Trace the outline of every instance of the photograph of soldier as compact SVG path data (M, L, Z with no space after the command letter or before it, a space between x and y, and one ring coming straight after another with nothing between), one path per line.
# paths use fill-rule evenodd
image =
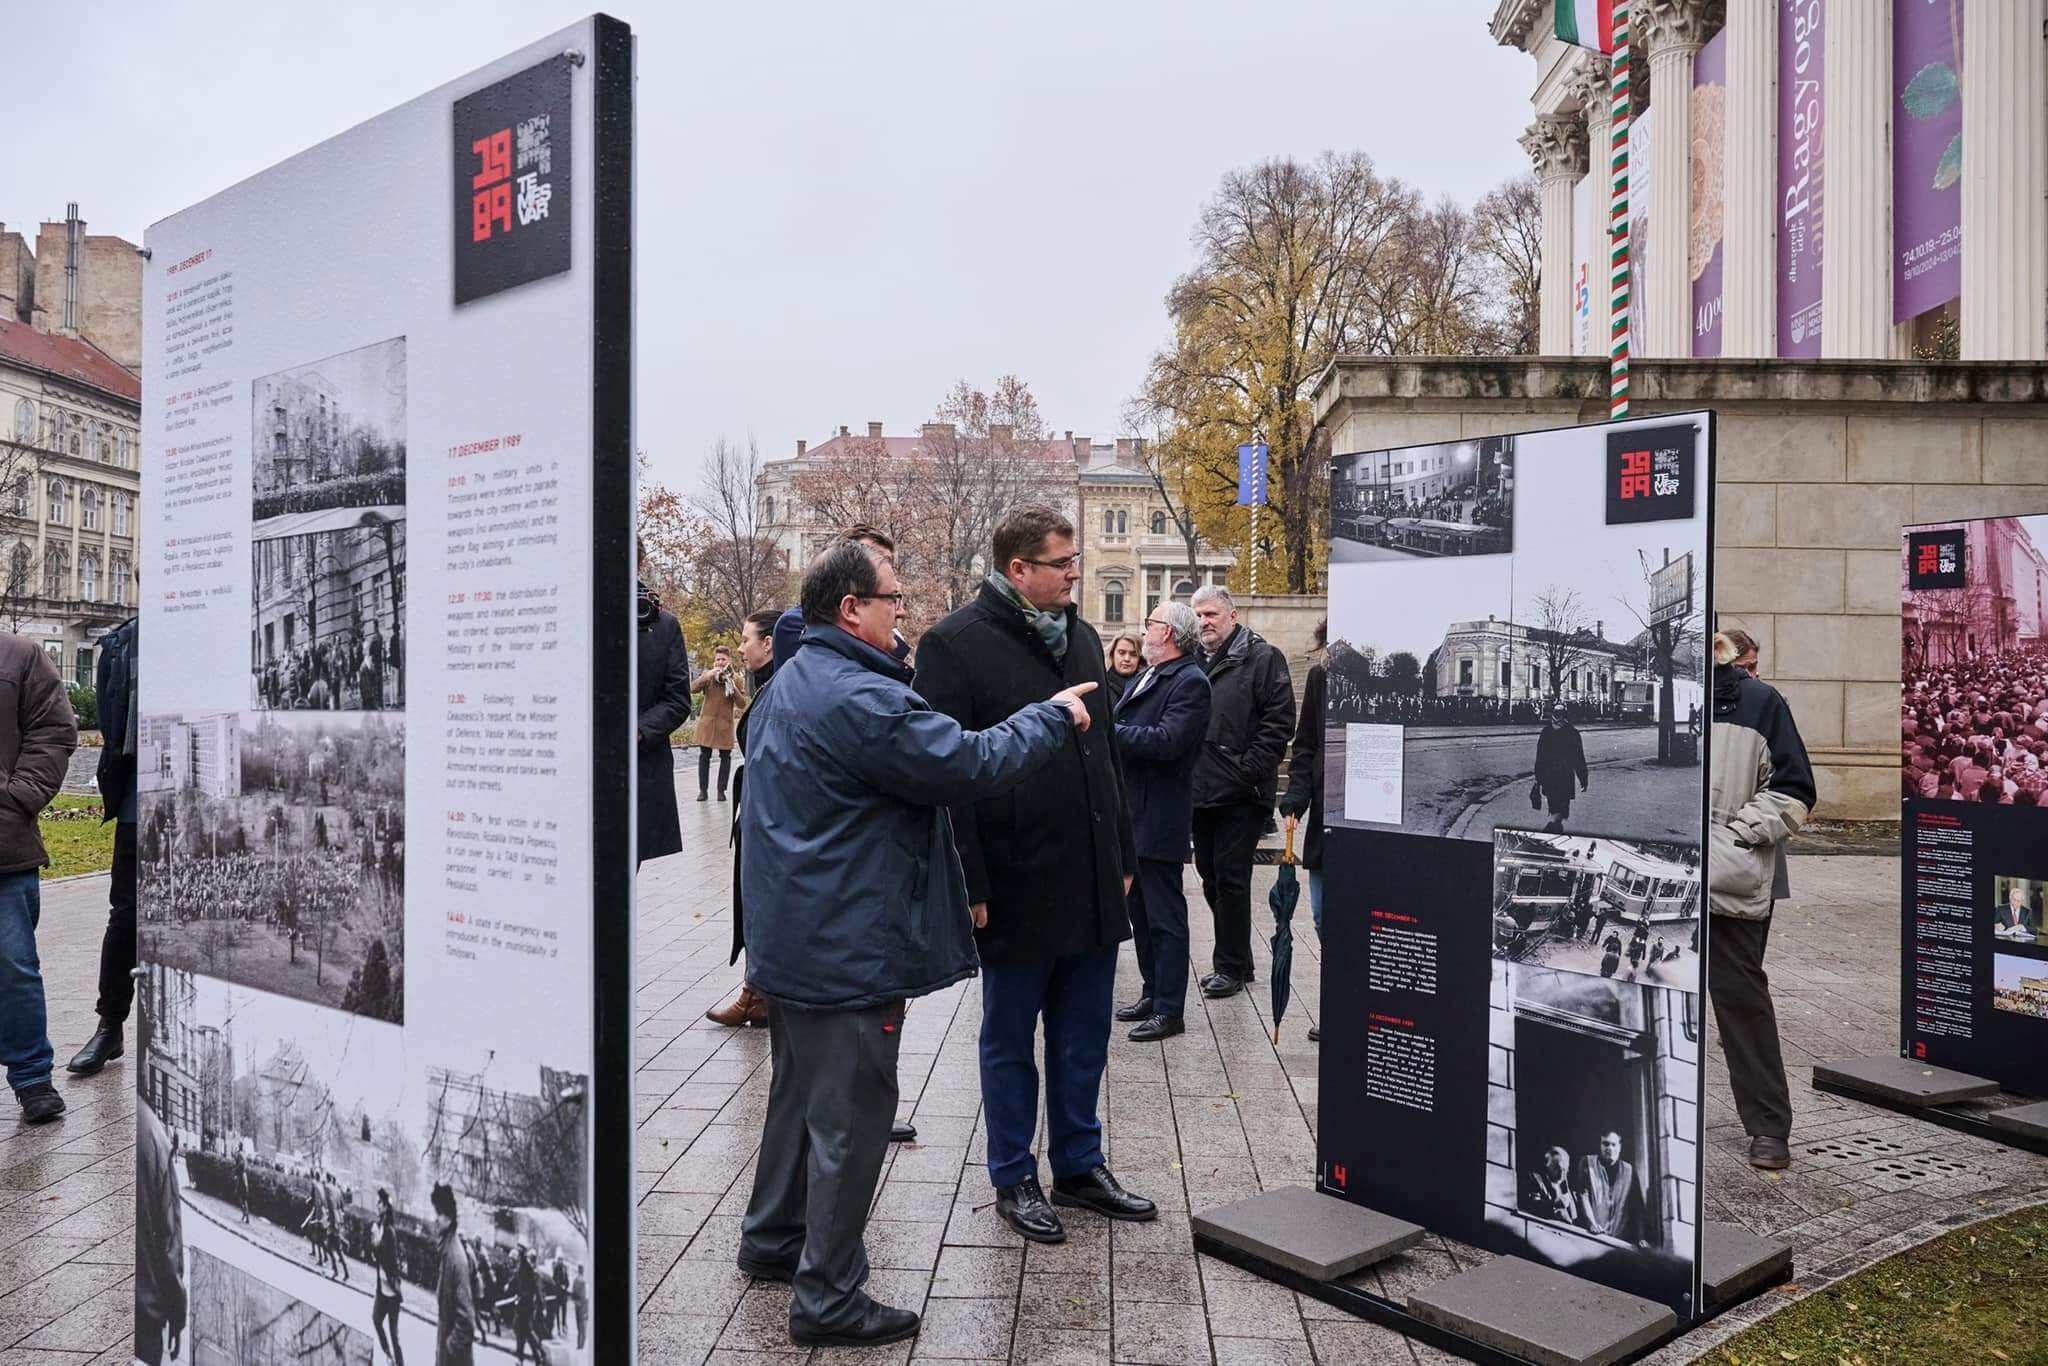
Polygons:
M1514 548L1515 486L1515 436L1492 436L1428 446L1342 454L1331 458L1330 474L1331 558L1333 563L1417 557L1428 558L1506 553Z
M404 637L406 522L377 510L344 510L287 519L302 530L255 541L252 553L251 706L263 711L401 711L405 701Z
M404 723L381 714L223 713L200 716L149 716L138 727L139 944L143 958L398 1023L404 1009Z
M1700 857L1696 846L1678 843L1589 838L1502 827L1494 831L1493 943L1497 960L1698 992L1700 977L1701 946Z
M253 517L257 537L279 534L274 528L292 515L346 508L380 508L400 517L406 500L407 339L398 337L258 378L252 384Z

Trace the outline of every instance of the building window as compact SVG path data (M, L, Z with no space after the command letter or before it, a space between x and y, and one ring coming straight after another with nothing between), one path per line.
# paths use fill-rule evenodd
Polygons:
M1498 682L1501 689L1506 690L1510 688L1511 684L1510 672L1511 666L1508 661L1502 660L1498 668Z
M75 682L82 686L89 686L94 677L94 649L90 646L79 646L75 656L76 665Z
M31 476L25 472L17 475L13 487L13 511L15 516L25 518L32 515L33 484Z
M119 606L127 606L127 592L131 576L128 557L125 553L117 552L111 558L111 575L110 594L113 604Z
M131 495L117 492L113 496L113 534L127 536L130 532Z
M771 525L775 522L776 500L772 495L765 499L765 521Z
M1115 530L1115 512L1106 508L1103 512L1103 531L1104 535L1113 534Z
M1469 658L1461 658L1458 662L1458 684L1463 687L1470 687L1474 680L1474 661Z
M67 415L63 452L78 458L84 454L84 423L78 414Z
M1156 535L1162 535L1166 533L1166 514L1160 510L1155 510L1151 515L1151 534Z
M7 588L10 595L19 596L29 591L31 587L31 563L32 553L25 543L17 542L11 550L9 560L9 575Z
M79 596L89 602L98 601L98 579L99 561L96 552L87 549L81 553L79 564Z
M51 525L61 526L68 524L68 488L62 479L52 478L47 483L47 522Z
M35 436L35 406L30 399L21 399L16 403L14 423L14 440L25 445L33 443Z
M1128 511L1120 508L1116 514L1117 525L1116 529L1119 534L1128 534Z
M1174 599L1184 601L1192 597L1198 585L1194 581L1187 579L1181 579L1174 584Z
M99 510L102 496L98 489L88 486L82 490L80 501L80 525L83 530L92 531L99 529Z
M1103 591L1103 621L1108 624L1120 624L1124 622L1125 586L1122 581L1112 580L1105 583Z
M45 553L45 595L52 598L68 597L68 565L65 553L61 546L50 546Z
M1210 573L1210 581L1214 586L1227 587L1228 575L1228 567L1213 567Z

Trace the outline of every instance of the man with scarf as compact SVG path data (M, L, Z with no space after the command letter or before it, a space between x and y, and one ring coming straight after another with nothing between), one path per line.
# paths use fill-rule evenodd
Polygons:
M1117 947L1132 934L1125 901L1138 866L1105 684L1103 645L1072 602L1080 571L1072 523L1052 508L1025 506L1006 516L993 534L992 572L975 598L926 632L919 643L919 689L931 706L973 731L988 727L1057 689L1093 685L1086 702L1095 725L1067 735L1056 758L1009 791L990 799L956 804L952 816L983 968L983 1013L980 1058L989 1170L1000 1216L1027 1240L1059 1243L1066 1232L1039 1185L1037 1157L1032 1148L1040 1104L1033 1040L1044 1017L1046 1116L1053 1205L1086 1208L1111 1219L1150 1220L1154 1203L1124 1191L1104 1163L1098 1104L1111 1024Z

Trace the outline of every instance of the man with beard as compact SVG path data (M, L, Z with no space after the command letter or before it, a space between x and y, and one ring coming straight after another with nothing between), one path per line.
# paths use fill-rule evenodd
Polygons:
M1549 833L1562 833L1573 802L1575 781L1580 794L1589 789L1589 778L1581 734L1567 717L1562 701L1553 701L1549 709L1549 717L1538 736L1534 767L1534 781L1553 818L1543 829Z
M1553 1145L1544 1152L1541 1168L1527 1177L1522 1202L1523 1209L1540 1217L1569 1224L1577 1222L1579 1201L1572 1191L1570 1181L1570 1159L1566 1149Z

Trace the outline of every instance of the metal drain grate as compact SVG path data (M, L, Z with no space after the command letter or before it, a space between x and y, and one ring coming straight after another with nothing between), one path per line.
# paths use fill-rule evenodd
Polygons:
M1909 1153L1909 1147L1883 1134L1869 1135L1853 1135L1808 1145L1805 1149L1807 1155L1824 1165L1868 1162L1874 1158L1898 1156Z

